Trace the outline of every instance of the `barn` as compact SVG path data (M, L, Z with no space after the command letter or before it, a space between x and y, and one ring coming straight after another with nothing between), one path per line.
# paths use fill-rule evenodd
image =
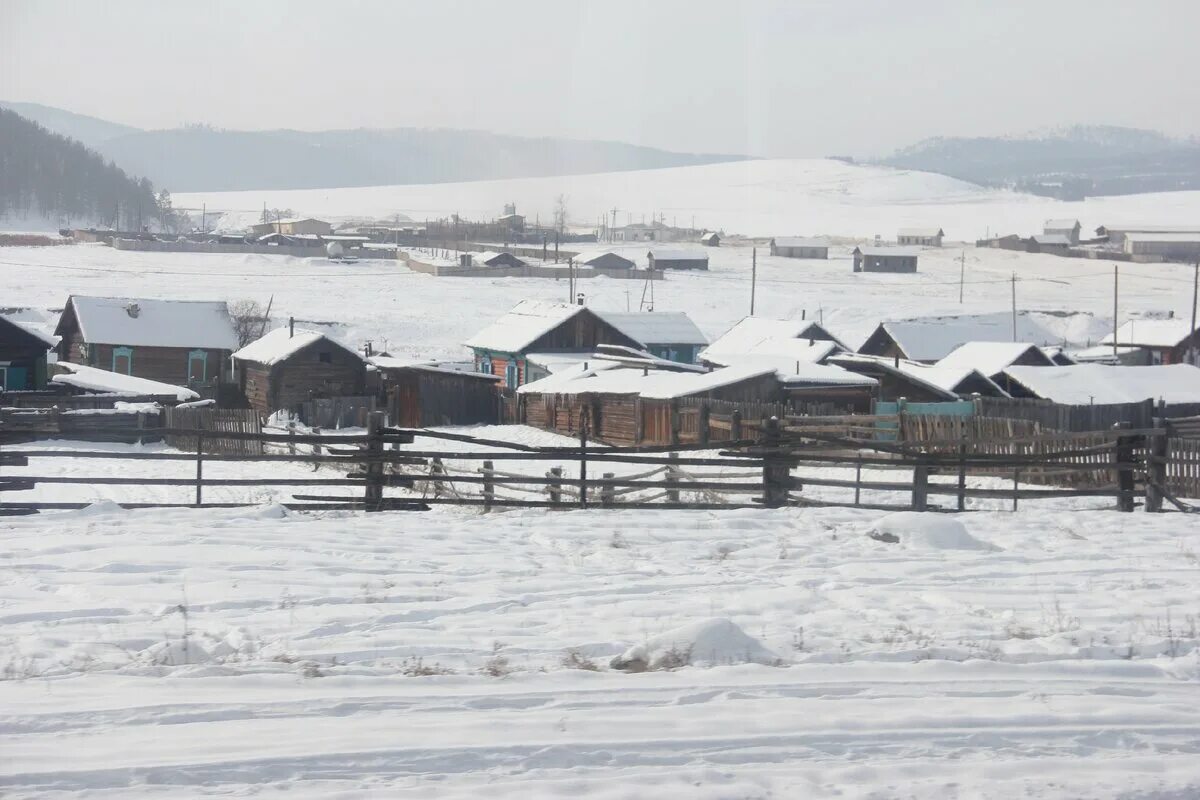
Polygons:
M940 228L903 228L898 231L897 243L902 246L941 247L945 232Z
M1013 366L1037 366L1048 367L1057 366L1053 358L1040 347L1029 343L1007 342L969 342L960 346L937 362L937 366L948 369L974 369L986 376L1012 396L1022 396L1021 387L1008 379L1005 370Z
M705 252L688 249L662 248L656 248L648 251L647 256L650 270L656 270L675 269L680 270L709 270L709 257Z
M404 427L426 427L444 425L496 424L500 422L498 389L502 380L498 376L460 369L446 363L413 361L385 356L372 356L368 362L378 371L392 424Z
M1157 233L1129 232L1124 236L1124 249L1126 253L1136 256L1154 256L1165 260L1192 261L1200 258L1200 233L1185 233L1181 232Z
M58 341L32 325L28 326L0 315L0 391L15 391L41 389L46 385L48 354L55 346Z
M60 360L174 385L214 390L227 377L230 354L238 347L238 337L225 302L96 297L74 295L69 298L55 330L60 339L58 354Z
M778 237L770 239L770 255L775 256L805 259L828 259L829 244L823 239L797 237Z
M533 300L525 300L465 342L465 346L472 349L475 371L503 378L506 387L512 389L543 376L547 373L530 362L532 354L578 354L582 357L592 353L601 343L641 349L641 344L583 305Z
M1081 228L1080 222L1076 219L1051 219L1045 221L1043 228L1043 235L1060 235L1065 236L1071 246L1079 245Z
M717 232L705 232L699 239L700 243L709 247L719 247L721 239Z
M853 252L853 272L871 272L916 273L918 264L919 249L912 247L855 247Z
M333 227L331 223L313 218L286 218L277 220L251 225L251 232L258 237L273 233L291 236L303 234L327 235L333 233Z
M239 385L249 405L265 417L281 410L294 411L308 400L363 395L366 381L366 362L357 351L320 332L293 330L289 327L274 330L231 355L236 366Z

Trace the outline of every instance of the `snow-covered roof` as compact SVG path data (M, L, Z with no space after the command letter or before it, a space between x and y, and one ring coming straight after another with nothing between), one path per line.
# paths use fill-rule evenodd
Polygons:
M90 343L136 346L233 350L238 347L238 338L226 303L222 301L185 301L131 298L95 297L72 295L67 302L74 312L84 339ZM55 332L61 335L64 313Z
M647 252L657 261L692 260L708 260L708 255L704 251L698 250L679 248L652 248Z
M854 249L865 256L882 257L915 257L920 256L922 252L920 248L907 246L861 246Z
M576 255L574 259L576 263L589 264L605 256L611 255L616 256L632 264L635 264L634 260L614 250L596 250L582 252Z
M496 251L483 251L483 252L470 253L473 261L484 263L489 263L494 260L508 254Z
M525 354L525 360L538 366L552 374L558 373L567 370L583 363L595 360L596 356L592 354L554 352L541 353L534 352Z
M1148 242L1200 244L1200 231L1194 232L1167 231L1161 232L1139 232L1126 233L1125 238L1126 242Z
M1167 319L1133 319L1122 324L1116 331L1116 344L1121 345L1168 348L1175 347L1186 341L1191 332L1191 323L1180 318L1171 318ZM1113 345L1114 337L1111 332L1101 340L1103 344Z
M1044 230L1072 230L1081 223L1076 219L1049 219L1044 222Z
M270 220L266 222L256 223L259 225L292 224L300 222L321 222L325 224L330 224L323 220L312 218L306 218L294 217L292 218L283 218L276 220Z
M856 354L842 354L831 357L831 362L849 367L855 363L874 365L876 369L902 375L919 384L936 390L949 396L956 396L965 391L964 384L969 380L974 379L991 385L998 396L1007 396L1006 392L987 375L975 368L952 365L926 364L904 359L897 360L882 357Z
M1033 241L1040 245L1063 246L1071 246L1071 239L1065 234L1056 234L1036 234L1031 237Z
M324 341L361 359L362 355L346 345L320 332L297 330L293 335L287 326L270 331L259 339L233 353L233 358L239 361L249 361L269 366L285 360L296 353L311 345Z
M1065 404L1102 404L1164 399L1169 403L1200 402L1200 368L1185 364L1145 366L1115 366L1096 364L1082 364L1062 367L1036 367L1016 366L1006 369L1006 374L1038 396Z
M386 356L372 356L367 358L368 364L381 370L397 370L404 369L449 374L454 374L486 380L497 381L501 380L500 376L474 371L473 364L466 362L439 361L432 359L411 359Z
M90 391L135 396L175 396L179 403L199 399L199 394L188 388L67 362L58 362L57 366L67 371L51 378L52 382Z
M597 315L632 339L644 345L680 344L699 345L707 344L707 339L687 314L682 312L618 312L596 311Z
M777 247L792 248L828 248L828 241L817 238L793 237L775 237L772 241Z
M508 312L467 340L465 346L507 352L519 352L542 336L585 310L584 306L558 302L535 300L523 300Z
M937 362L937 366L947 368L973 368L988 376L992 376L1001 372L1031 351L1046 366L1053 366L1053 361L1037 346L1030 343L1006 342L969 342L960 346Z
M842 343L822 341L826 331L815 322L803 320L780 320L757 317L745 317L700 353L701 358L714 363L727 364L742 360L745 356L776 356L815 362L820 361L836 348L848 349ZM813 346L809 347L809 336L814 338ZM819 330L820 336L815 335Z
M909 237L932 238L945 235L941 228L930 228L916 227L914 228L901 228L898 232L898 236Z
M938 361L966 342L1010 342L1014 339L1011 313L997 312L989 314L921 318L883 322L882 327L899 345L908 358L920 361ZM1017 317L1016 341L1040 344L1060 343L1063 338L1042 325L1028 313L1022 312Z
M1193 234L1200 233L1200 226L1174 225L1160 225L1131 224L1127 225L1106 225L1096 228L1097 232L1102 230L1111 233L1189 233Z
M1070 356L1076 363L1115 363L1120 356L1129 355L1137 352L1140 348L1128 346L1118 346L1114 353L1114 349L1111 345L1099 345L1070 352Z
M15 319L7 315L0 315L0 319L18 328L41 341L49 348L57 346L61 338L55 335L43 324L36 322Z
M719 240L720 236L717 232L707 232L700 236L700 241L711 241L715 239Z

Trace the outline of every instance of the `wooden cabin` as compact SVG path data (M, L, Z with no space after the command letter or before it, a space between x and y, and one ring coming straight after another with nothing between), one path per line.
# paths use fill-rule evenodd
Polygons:
M683 312L657 312L597 312L603 319L640 344L641 349L659 358L679 363L692 364L697 363L699 351L708 343L707 339L687 314Z
M919 249L908 247L856 247L852 252L854 272L876 272L913 273L917 272Z
M774 256L803 259L828 259L828 244L825 240L800 237L779 237L770 239L770 254Z
M464 345L473 351L475 371L500 377L507 388L512 389L543 376L527 357L532 354L579 354L581 359L592 353L599 345L606 344L641 349L641 344L585 306L544 301L526 300L469 339Z
M903 228L898 231L897 241L900 246L934 247L941 247L945 232L940 228Z
M497 424L501 422L499 389L502 379L495 375L462 370L434 362L418 363L385 356L376 356L368 360L379 373L381 390L386 399L392 424L404 427L424 427L444 425Z
M55 340L34 327L0 316L0 391L24 391L44 388L47 383L47 371L48 353L55 347Z
M230 354L238 347L238 336L225 301L184 301L132 298L93 297L73 295L68 300L55 331L60 338L58 354L60 360L178 386L213 390L227 379Z
M675 269L680 270L709 270L709 257L705 252L686 249L662 248L651 249L647 254L649 266L651 270Z
M366 362L358 352L320 332L293 330L289 327L276 329L232 354L240 388L250 406L265 417L281 410L294 411L309 400L364 395L366 384Z

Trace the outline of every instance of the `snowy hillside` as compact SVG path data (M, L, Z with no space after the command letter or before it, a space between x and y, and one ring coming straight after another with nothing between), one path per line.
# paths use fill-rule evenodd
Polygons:
M556 196L566 194L572 223L592 227L616 206L618 225L663 213L668 224L695 225L755 236L796 234L891 238L901 226L942 226L951 240L974 240L990 233L1040 232L1043 220L1053 217L1079 217L1088 229L1115 219L1166 223L1193 223L1200 218L1200 192L1179 192L1067 202L981 187L938 174L816 159L750 161L643 171L479 182L312 190L177 194L176 206L229 212L222 224L235 229L257 221L264 203L271 208L290 208L303 216L389 218L398 213L419 220L456 214L482 220L500 215L505 203L515 202L520 213L550 221Z

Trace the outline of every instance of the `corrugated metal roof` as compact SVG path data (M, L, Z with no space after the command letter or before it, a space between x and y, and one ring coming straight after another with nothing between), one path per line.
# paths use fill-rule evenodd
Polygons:
M71 296L67 302L73 307L84 338L87 342L113 345L234 350L238 348L238 337L224 301L183 301L134 298ZM61 335L61 317L56 334Z
M707 344L707 339L687 314L682 312L617 312L595 311L596 314L635 341L647 346L651 345L674 344L703 345Z

